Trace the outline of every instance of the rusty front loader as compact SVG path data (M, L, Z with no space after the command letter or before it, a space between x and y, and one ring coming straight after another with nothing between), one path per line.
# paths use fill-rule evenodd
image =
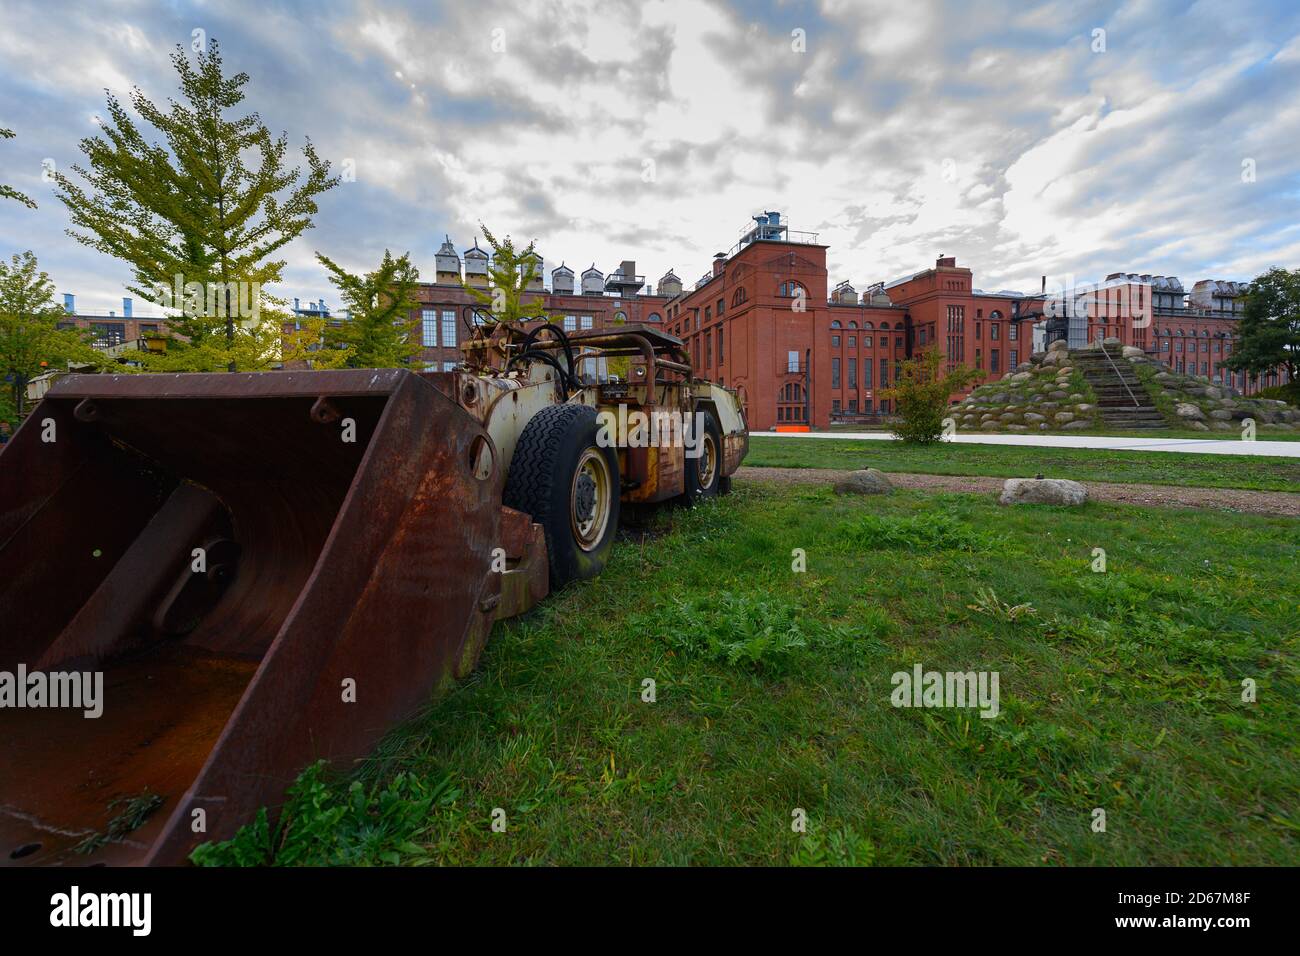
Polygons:
M181 864L201 841L228 839L263 806L275 807L300 770L319 758L343 767L369 753L383 734L473 668L496 620L523 613L553 590L600 573L613 547L621 503L694 502L725 492L748 447L744 413L734 392L694 378L682 341L646 326L567 334L552 324L534 330L475 320L460 370L435 374L389 369L218 374L68 375L56 384L0 453L0 864ZM121 826L123 806L158 810ZM84 699L99 679L98 717Z

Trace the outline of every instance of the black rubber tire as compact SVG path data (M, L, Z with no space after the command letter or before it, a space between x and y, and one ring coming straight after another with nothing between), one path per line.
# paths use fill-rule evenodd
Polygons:
M619 468L616 448L597 446L597 418L595 408L576 404L547 406L526 424L515 448L503 495L504 505L528 513L543 528L547 546L551 590L557 590L574 580L589 579L599 574L608 561L616 534L619 516ZM604 458L612 484L608 518L605 529L592 548L584 551L573 531L570 513L575 472L584 453L593 448Z
M712 441L715 452L715 459L711 477L707 486L701 486L700 465L705 456L686 457L683 500L689 505L715 498L720 492L723 455L723 447L721 429L715 415L710 409L702 407L696 410L704 415L704 424L707 440Z
M730 494L732 490L732 476L724 476L719 480L718 489L718 495L723 496Z

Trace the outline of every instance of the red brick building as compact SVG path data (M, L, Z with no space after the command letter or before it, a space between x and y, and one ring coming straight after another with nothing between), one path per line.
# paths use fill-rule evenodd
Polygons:
M1265 387L1286 383L1286 375L1281 370L1259 375L1231 371L1224 365L1234 349L1239 321L1245 309L1246 284L1219 280L1199 280L1188 293L1177 277L1129 273L1111 273L1103 283L1077 287L1068 294L1053 295L1046 304L1046 312L1064 314L1069 321L1069 340L1072 348L1107 338L1119 340L1123 345L1137 347L1181 373L1204 376L1249 394Z
M995 378L1029 355L1032 319L1042 314L1025 306L1032 301L1011 292L992 295L972 291L970 271L943 257L931 268L887 287L873 286L863 298L845 281L828 294L827 249L814 234L789 232L777 213L763 213L728 254L715 256L712 272L667 304L668 329L687 341L698 374L743 392L751 429L760 430L789 425L825 427L835 420L855 420L890 412L890 402L879 394L896 380L901 361L935 346L943 350L950 364L964 362Z

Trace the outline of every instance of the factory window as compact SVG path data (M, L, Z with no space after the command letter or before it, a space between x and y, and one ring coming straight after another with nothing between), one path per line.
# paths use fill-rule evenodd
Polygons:
M840 360L837 356L832 359L832 388L837 388L841 387Z
M584 315L580 317L580 329L588 330L593 329L594 317L590 315Z
M662 321L660 315L657 313L651 312L647 317L647 322L652 323L658 323Z
M711 330L706 330L704 335L705 347L705 368L712 367L713 361L713 336Z
M1008 327L1009 330L1008 337L1010 341L1016 341L1018 338L1018 324L1014 322L1011 322Z
M842 328L841 324L839 320L833 320L831 323L831 329L838 329Z
M1018 365L1018 350L1010 350L1009 355L1009 369L1015 369Z
M856 336L848 336L848 347L851 349L856 349L857 345L857 340Z
M832 410L833 414L838 415L841 411L841 404L840 400L836 399L833 402L833 406Z
M457 363L453 361L444 361L442 364L442 371L446 372L450 372L455 370Z
M625 324L627 320L625 312L619 311L614 314L613 319L613 324Z
M778 296L783 297L794 297L800 293L806 296L807 294L805 287L801 283L796 280L788 280L779 284L778 291Z
M565 332L572 332L577 330L577 317L572 315L565 315L563 322L563 327Z
M455 347L456 343L456 329L455 314L454 310L442 310L441 315L442 347Z
M725 363L724 350L724 326L719 325L717 329L717 339L718 361L719 366Z
M862 366L863 377L862 384L863 388L868 389L872 388L872 364L870 359L864 359Z
M712 307L707 305L704 309L704 320L706 323L710 321L712 317Z
M999 349L992 349L990 352L990 373L996 373L1000 371L1000 353Z
M832 335L831 339L831 343L833 348L840 348L840 335Z
M879 362L879 384L882 389L888 386L888 360L882 357Z
M847 382L848 388L853 389L857 387L857 359L852 357L847 359Z
M436 347L438 343L437 315L435 310L430 309L426 309L421 312L422 317L423 335L423 345L427 347Z
M999 339L999 330L1000 326L996 323L990 321L989 325L990 331L990 338L995 341Z
M787 352L787 373L795 373L799 372L799 355L797 351L791 350Z
M745 302L747 297L745 289L742 287L737 289L733 295L731 305L734 308Z
M94 335L93 345L98 348L104 348L121 344L125 341L125 323L91 322L90 328Z
M724 299L721 298L717 300L716 307L716 315L720 317L723 313L724 309Z

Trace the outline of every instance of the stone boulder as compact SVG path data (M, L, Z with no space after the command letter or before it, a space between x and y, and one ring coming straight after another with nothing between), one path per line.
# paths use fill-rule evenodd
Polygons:
M1175 411L1178 417L1186 420L1195 421L1199 421L1204 420L1205 415L1199 407L1195 404L1182 402L1176 404Z
M1136 359L1145 358L1145 352L1140 348L1129 346L1123 346L1121 354L1125 359Z
M1002 505L1021 504L1050 504L1075 506L1085 504L1089 497L1085 486L1077 482L1063 479L1021 479L1013 478L1005 481L998 503Z
M1064 352L1068 351L1068 343L1064 340L1057 340L1049 344L1047 348L1048 353L1059 352Z
M854 471L845 478L834 485L834 493L841 495L854 494L858 495L889 494L893 489L892 484L884 473L874 468L868 468L862 470Z

